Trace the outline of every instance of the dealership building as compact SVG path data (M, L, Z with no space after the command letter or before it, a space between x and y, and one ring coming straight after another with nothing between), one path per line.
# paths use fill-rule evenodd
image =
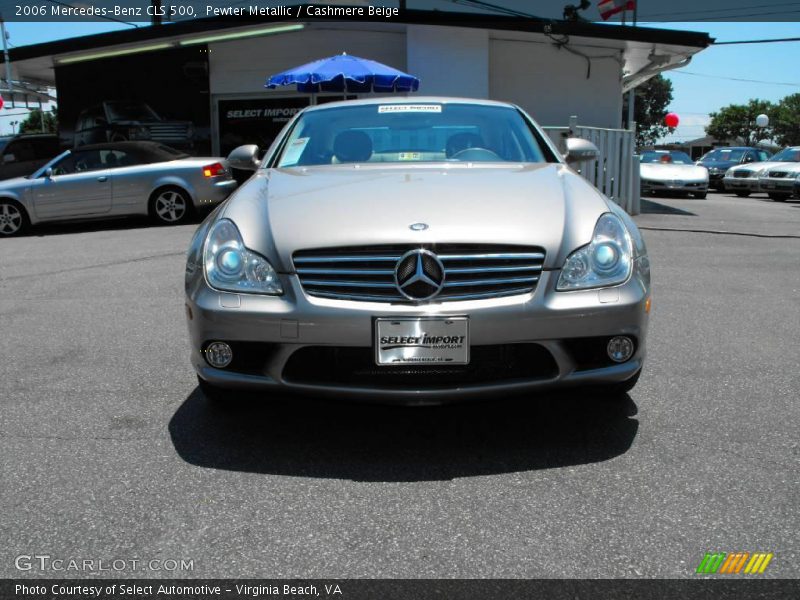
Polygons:
M56 90L62 141L72 146L107 139L137 138L138 122L146 118L161 121L147 135L173 145L191 147L195 153L224 154L240 143L268 144L292 114L310 102L310 97L291 88L269 90L264 87L268 76L317 59L344 52L384 63L420 78L419 94L497 99L516 103L544 125L566 126L574 114L583 126L621 128L623 93L662 71L683 66L713 41L705 33L451 12L445 14L426 11L408 11L394 18L379 17L345 21L322 18L290 19L279 17L197 19L14 48L10 52L12 76L20 90ZM336 97L322 94L317 102ZM13 100L24 101L22 91Z

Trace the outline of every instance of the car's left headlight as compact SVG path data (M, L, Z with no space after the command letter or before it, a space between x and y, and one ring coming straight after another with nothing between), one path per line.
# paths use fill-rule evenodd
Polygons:
M569 254L561 271L556 288L559 291L566 291L610 286L624 283L630 277L633 259L633 245L630 235L621 219L612 213L604 213L596 223L591 243Z
M212 226L206 237L203 260L206 279L212 287L223 291L279 295L283 292L277 273L265 258L245 247L239 231L233 222L227 219L221 219Z

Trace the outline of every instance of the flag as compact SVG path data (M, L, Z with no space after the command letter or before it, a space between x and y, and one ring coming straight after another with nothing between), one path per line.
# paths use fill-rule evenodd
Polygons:
M598 4L598 9L603 20L607 20L612 16L620 12L627 10L634 10L635 6L635 0L600 0Z

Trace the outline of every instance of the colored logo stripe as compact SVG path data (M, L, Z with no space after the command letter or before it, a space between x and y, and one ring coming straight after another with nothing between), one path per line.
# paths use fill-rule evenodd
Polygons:
M740 552L732 553L719 552L715 553L706 553L696 570L696 573L703 574L737 574L741 573L744 566L744 574L762 574L774 556L773 553L758 553Z

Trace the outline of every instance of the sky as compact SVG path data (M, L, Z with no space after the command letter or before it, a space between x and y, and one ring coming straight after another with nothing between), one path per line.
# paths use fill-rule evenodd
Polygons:
M713 46L697 54L687 67L663 74L673 83L673 100L669 108L679 116L680 124L677 130L663 141L686 141L705 135L704 127L709 121L709 113L729 104L743 104L754 97L775 102L788 95L800 92L800 42L775 43ZM791 37L798 37L800 30L797 22L743 22L731 23L697 22L689 23L681 22L669 23L640 23L643 26L707 32L718 41L731 41ZM126 25L108 22L96 23L29 23L11 22L6 24L11 45L20 46L114 30L131 28ZM21 117L0 117L0 132L6 134L11 132L10 121L25 119Z

